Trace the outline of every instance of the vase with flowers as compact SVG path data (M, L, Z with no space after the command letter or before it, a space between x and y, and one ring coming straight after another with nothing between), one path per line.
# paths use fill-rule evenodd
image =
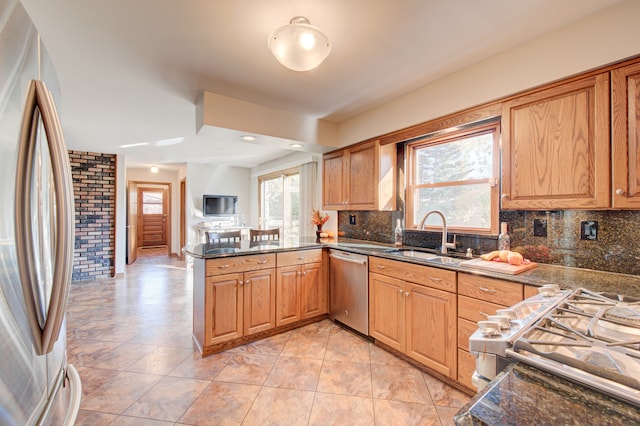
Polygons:
M322 228L325 223L329 220L329 215L327 214L322 214L318 209L314 209L313 208L312 213L311 223L315 225L316 227L316 234L317 238L320 238L320 233L322 232Z

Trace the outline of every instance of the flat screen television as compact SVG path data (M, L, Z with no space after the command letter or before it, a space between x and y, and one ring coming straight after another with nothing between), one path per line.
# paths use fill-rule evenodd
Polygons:
M228 216L237 214L237 196L209 195L203 195L203 216Z

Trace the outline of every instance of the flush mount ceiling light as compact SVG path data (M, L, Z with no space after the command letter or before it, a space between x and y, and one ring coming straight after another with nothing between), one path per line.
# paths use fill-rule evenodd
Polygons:
M310 24L307 18L301 16L297 16L291 19L290 23L275 30L270 36L268 40L268 46L271 52L274 56L281 64L290 69L296 71L307 71L316 68L329 54L331 50L331 45L327 36L318 28Z

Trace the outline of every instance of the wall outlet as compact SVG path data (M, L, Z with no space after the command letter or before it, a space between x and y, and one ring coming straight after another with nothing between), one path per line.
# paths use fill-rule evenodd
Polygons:
M547 220L545 219L534 219L533 222L533 235L539 237L547 237Z
M349 217L349 224L352 225L356 225L356 215L354 214L350 214Z
M593 241L597 240L598 226L598 221L580 221L581 240L586 240Z

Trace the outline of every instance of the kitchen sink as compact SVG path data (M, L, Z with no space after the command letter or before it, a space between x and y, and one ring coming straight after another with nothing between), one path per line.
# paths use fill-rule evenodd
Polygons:
M411 249L391 249L384 252L394 254L401 256L411 257L425 259L432 259L439 256L432 253Z
M389 249L384 252L404 257L421 259L426 260L430 262L437 263L445 265L456 265L460 263L461 259L445 256L429 252L419 250L411 249Z

